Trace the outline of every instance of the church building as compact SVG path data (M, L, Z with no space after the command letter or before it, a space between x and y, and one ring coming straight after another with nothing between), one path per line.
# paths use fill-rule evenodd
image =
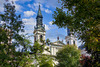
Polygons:
M39 6L39 7L36 19L36 26L34 28L34 33L33 31L34 35L34 42L36 42L37 41L40 45L44 44L42 42L43 39L45 42L45 33L46 35L45 25L43 25L43 17L41 12L40 5ZM57 37L57 41L56 42L52 42L50 45L46 45L45 48L49 48L49 50L50 52L45 51L43 52L44 54L51 55L55 56L57 51L62 48L63 45L65 45L62 40L61 42L59 39L59 37ZM71 35L73 34L69 32L69 28L67 31L68 31L68 36L65 37L67 44L66 42L66 46L68 44L72 44L70 45L74 44L77 44L77 41L75 37L73 36L75 35Z
M45 31L46 33L45 28L45 24L44 26L42 20L43 22L43 17L41 11L40 6L39 4L39 8L38 13L36 19L36 26L34 28L34 43L36 41L40 42L38 43L42 45L42 42L40 41L45 40Z

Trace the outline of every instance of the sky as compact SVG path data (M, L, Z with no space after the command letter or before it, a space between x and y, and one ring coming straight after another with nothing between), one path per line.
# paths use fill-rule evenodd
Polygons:
M9 2L13 1L15 6L16 12L16 14L21 14L21 17L23 18L21 18L24 23L25 27L24 30L25 28L25 32L20 34L24 34L28 33L28 35L35 35L33 34L34 28L34 27L36 24L36 18L39 6L39 2L40 4L41 10L43 17L43 24L45 25L46 33L46 39L50 39L51 42L53 42L57 41L57 37L59 36L59 38L62 42L62 39L65 44L66 44L65 40L65 36L67 36L67 29L62 28L58 28L56 25L52 25L52 21L54 20L52 16L52 15L56 9L56 7L61 7L61 3L58 3L58 0L8 0ZM5 0L0 0L0 13L3 13L4 8L3 7L3 2L4 4ZM33 44L34 42L34 37L32 36L28 39L30 39ZM79 42L78 45L80 45Z

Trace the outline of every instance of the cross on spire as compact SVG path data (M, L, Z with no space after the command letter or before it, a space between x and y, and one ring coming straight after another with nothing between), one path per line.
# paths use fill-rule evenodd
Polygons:
M14 4L13 0L12 0L12 4Z

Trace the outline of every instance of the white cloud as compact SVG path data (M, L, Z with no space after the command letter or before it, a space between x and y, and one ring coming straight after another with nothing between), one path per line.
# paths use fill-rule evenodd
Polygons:
M31 0L9 0L7 2L4 0L0 0L0 12L3 12L4 10L4 3L11 3L12 5L12 1L13 1L13 2L15 6L16 11L18 12L22 12L23 6L20 5L15 2L19 1L21 3L26 3L24 2L33 1Z
M33 19L32 17L28 19L24 18L26 19L22 19L22 20L25 24L26 25L31 25L35 26L36 22L34 17Z
M21 12L23 7L15 2L20 0L18 0L9 0L9 3L13 4L12 3L12 1L13 1L14 4L12 5L15 5L15 7L16 11Z
M53 22L51 21L49 23L51 26Z
M22 19L23 23L24 21L25 26L25 30L24 34L29 33L27 34L32 34L34 30L34 27L36 24L35 18L32 18L32 17L28 19L26 18Z
M45 5L45 7L50 8L50 6L49 5Z
M52 13L52 11L51 10L45 9L45 12L48 13Z
M46 30L50 30L49 26L45 24L45 28Z
M4 10L3 5L4 7L4 3L5 1L4 0L0 0L0 12L3 12Z
M28 4L28 8L29 7L36 11L39 9L39 3L34 3L32 4ZM40 4L41 10L42 11L46 12L47 13L52 13L52 11L48 9L44 8L42 4Z
M50 38L50 41L53 42L57 41L57 39L55 38Z
M20 3L24 3L28 1L32 1L30 0L8 0L7 4L8 2L12 4L12 1L14 3L16 11L18 12L22 12L23 6L22 6L15 2L19 1Z
M12 0L10 0L7 2L4 0L0 0L0 12L4 12L4 2L6 4L7 3L11 3L12 5ZM17 4L16 5L16 1L20 1L18 0L13 0L15 7L16 11L20 11L18 12L22 11L22 7L23 8L21 5Z
M39 3L44 3L48 1L49 0L35 0L37 3L41 2Z
M42 4L45 4L46 7L53 7L54 8L62 6L60 5L62 4L58 2L60 2L60 0L35 0L36 3L40 3L39 2Z
M14 1L14 2L19 0L8 0L10 1Z
M30 30L25 30L24 34L28 34L26 33L30 34L33 34L34 29L33 31L33 29L28 29Z
M22 12L23 7L21 5L15 4L15 8L18 12Z
M39 6L39 3L33 3L32 7L33 5L34 7L33 8L34 10L38 10ZM44 11L45 9L45 7L44 9L42 4L40 4L41 10Z
M30 1L33 1L31 0L8 0L11 1L15 1L13 2L17 1L21 1L19 2L23 3Z
M58 27L56 25L52 25L53 21L48 22L49 24L49 28L52 29L56 29Z
M37 14L35 12L31 11L24 11L24 16L27 17L34 16L32 15Z
M31 1L33 0L18 0L24 2Z
M0 20L0 25L7 23L5 22Z
M31 8L32 7L31 4L27 4L29 5L27 6Z

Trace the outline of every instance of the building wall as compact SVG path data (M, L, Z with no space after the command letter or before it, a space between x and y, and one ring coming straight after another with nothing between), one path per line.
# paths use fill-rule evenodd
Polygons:
M58 51L58 50L62 48L62 46L58 46L50 45L51 46L46 45L45 47L46 48L44 49L49 48L49 51L51 52L49 52L45 50L43 53L44 54L56 56L56 54Z
M41 38L40 37L42 34L42 40L45 40L45 32L43 31L38 31L34 32L34 43L35 41L35 37L37 42L38 40L39 44L42 44L40 40Z

